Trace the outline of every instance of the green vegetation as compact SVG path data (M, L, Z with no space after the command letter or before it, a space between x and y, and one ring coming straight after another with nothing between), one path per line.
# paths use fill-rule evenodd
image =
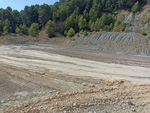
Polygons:
M75 32L73 28L70 28L70 29L67 34L68 37L71 37L75 35Z
M69 37L74 35L74 31L76 33L80 33L87 34L88 31L114 31L119 32L124 30L128 31L125 27L123 20L118 17L117 16L114 12L118 10L128 10L133 12L134 13L139 10L139 8L145 5L150 2L150 0L59 0L61 1L57 2L53 5L49 5L45 4L41 5L37 5L25 6L24 10L21 11L13 10L9 7L5 9L0 8L0 34L3 33L5 34L10 33L14 33L21 34L25 35L38 36L39 29L40 30L45 29L49 37L57 36L56 35L56 34L60 34L65 36L69 36ZM148 18L147 20L150 24L150 19Z
M29 35L33 36L34 37L38 36L39 31L39 27L37 23L33 23L29 29L28 33L29 31Z
M9 33L11 28L10 26L10 22L7 18L4 22L4 27L3 28L4 34L8 34Z
M49 20L46 25L46 29L45 27L46 32L50 38L54 36L55 36L55 31L54 22L53 22L50 20Z
M147 16L146 23L147 21L150 26L150 15L148 18Z
M81 29L80 34L87 35L88 35L87 31L86 30L82 30Z
M133 13L137 11L138 11L139 6L139 2L137 1L133 6L131 10Z
M144 30L141 30L141 34L143 35L147 35L146 30L142 29Z
M139 33L143 35L147 35L147 33L145 29L142 29L138 28L134 30L136 31L134 32Z

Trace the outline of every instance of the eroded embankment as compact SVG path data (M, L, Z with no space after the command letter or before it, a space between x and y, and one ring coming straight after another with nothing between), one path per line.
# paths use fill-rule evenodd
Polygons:
M88 33L88 35L80 35L80 36L75 38L75 41L72 42L71 45L72 46L76 48L81 49L95 50L108 53L120 54L124 54L141 55L150 55L150 42L145 36L135 33L118 33L109 32L105 33Z

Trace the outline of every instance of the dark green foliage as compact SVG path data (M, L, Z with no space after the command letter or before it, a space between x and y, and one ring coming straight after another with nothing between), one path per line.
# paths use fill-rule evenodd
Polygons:
M0 20L0 32L3 32L4 23Z
M100 19L98 19L94 22L90 21L89 24L91 31L100 31L100 29L108 31L112 30L113 27L116 20L116 16L115 15L107 14L109 15L104 14Z
M67 31L70 31L70 27L71 28L77 33L81 31L111 31L113 30L119 32L124 30L128 31L129 30L125 29L125 25L122 19L117 19L115 15L114 14L115 11L120 10L128 10L133 12L133 13L137 11L147 3L150 4L150 0L59 0L61 1L55 3L54 5L50 5L44 4L40 6L38 5L25 6L24 10L21 11L13 10L9 7L5 9L0 9L0 33L3 32L6 34L9 33L17 33L21 34L28 35L28 29L30 26L29 32L30 36L31 34L37 37L38 31L46 27L46 23L50 20L54 22L53 24L50 25L55 26L55 31L54 33L53 29L54 27L49 27L50 31L53 31L49 34L49 38L50 37L54 36L56 31L56 33L62 34L66 36L68 35ZM33 28L33 23L37 23L38 25L37 29L36 31L34 26ZM150 19L148 18L147 20L149 24L150 23ZM35 34L32 34L31 30L32 32L33 30Z
M48 20L52 19L52 14L51 7L49 5L45 4L43 5L41 5L38 10L38 17L39 23L40 23L43 28L44 26L48 21Z
M55 36L55 31L54 22L53 22L50 20L49 20L46 25L46 26L45 30L48 35L50 38L54 36Z

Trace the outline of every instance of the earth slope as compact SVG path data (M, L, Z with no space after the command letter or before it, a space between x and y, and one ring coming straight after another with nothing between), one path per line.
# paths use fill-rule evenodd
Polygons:
M130 32L132 33L117 33L110 32L106 33L88 33L88 35L87 36L83 35L79 35L81 36L75 38L75 42L74 40L71 45L72 46L76 48L92 50L97 50L103 52L111 53L122 54L142 55L150 55L150 41L144 36L136 33Z

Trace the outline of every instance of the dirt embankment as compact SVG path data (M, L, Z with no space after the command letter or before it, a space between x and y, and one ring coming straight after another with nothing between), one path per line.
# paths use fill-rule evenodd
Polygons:
M107 53L119 54L123 54L140 55L150 55L150 41L144 36L139 34L133 33L118 33L109 32L105 33L88 33L88 35L87 36L83 35L79 35L81 36L75 38L75 41L72 42L71 45L72 46L78 49L94 50Z
M142 35L136 33L130 32L132 33L118 33L109 32L105 33L88 33L88 35L82 35L73 37L73 39L69 38L54 38L50 39L46 38L41 38L25 36L15 35L9 35L0 37L0 44L12 44L14 45L19 44L24 45L28 45L35 44L33 45L42 44L56 45L70 48L78 50L88 50L95 51L112 54L120 54L139 55L150 56L150 40L148 40L148 38Z

